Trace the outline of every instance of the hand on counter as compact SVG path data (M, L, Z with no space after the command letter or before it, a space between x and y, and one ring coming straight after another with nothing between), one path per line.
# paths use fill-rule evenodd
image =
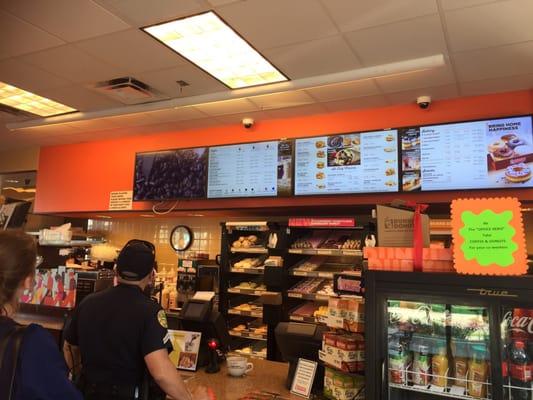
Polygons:
M208 388L204 386L197 386L192 392L192 399L195 400L216 400L216 396L212 389Z

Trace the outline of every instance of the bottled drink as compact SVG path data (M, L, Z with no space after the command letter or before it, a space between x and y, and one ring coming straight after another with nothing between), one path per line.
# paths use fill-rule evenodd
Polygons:
M428 346L420 345L419 347L419 351L414 353L413 370L413 381L415 385L427 386L429 383L429 377L430 369L431 365L430 358L428 351Z
M467 377L469 360L468 357L468 348L465 342L455 343L454 350L454 357L453 361L454 369L454 378L455 376L454 385L456 386L463 387L467 387Z
M469 364L469 378L467 387L468 389L468 395L475 398L487 398L487 385L486 383L488 376L489 367L486 358L486 350L484 346L478 345L474 345L472 349L473 354Z
M432 369L432 384L441 387L447 387L447 379L448 365L449 363L447 354L446 343L443 341L439 341L437 345L437 351L435 355L433 355L431 363Z
M510 355L510 371L512 388L511 389L511 396L512 400L531 400L531 386L532 376L531 365L529 365L530 360L526 350L525 342L521 340L516 340L513 344Z
M398 384L407 384L406 373L407 363L408 357L403 347L400 343L398 338L393 338L389 344L389 360L390 382Z
M508 345L504 343L502 350L501 356L502 362L502 375L504 388L503 399L506 400L510 400L511 397L510 392L509 368L509 360Z

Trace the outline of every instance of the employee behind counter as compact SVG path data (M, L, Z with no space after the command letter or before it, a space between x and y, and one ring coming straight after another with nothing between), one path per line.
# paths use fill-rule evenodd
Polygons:
M66 330L64 351L67 362L76 375L80 376L80 385L87 400L119 400L148 398L152 399L165 398L165 394L177 400L206 400L212 398L204 386L197 386L191 395L168 355L173 348L168 334L165 314L160 305L153 301L146 295L154 281L155 247L149 242L138 240L131 240L122 249L117 260L117 270L118 286L88 296L74 312L71 324ZM153 384L147 384L147 370Z

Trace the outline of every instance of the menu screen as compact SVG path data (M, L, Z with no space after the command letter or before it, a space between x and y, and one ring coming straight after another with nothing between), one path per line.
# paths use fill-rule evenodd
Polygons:
M288 196L292 194L292 141L271 141L227 146L210 147L209 151L208 198L256 197L277 196Z
M295 159L295 195L336 194L382 192L393 192L398 191L397 130L392 130L361 133L352 133L329 136L300 139L296 140Z
M427 190L445 190L487 188L510 188L533 187L531 172L533 165L533 137L531 116L429 126L400 130L402 153L402 187L403 191Z
M167 200L185 198L206 198L207 168L207 148L195 148L143 153L137 153L135 163L133 200L137 201L142 200Z

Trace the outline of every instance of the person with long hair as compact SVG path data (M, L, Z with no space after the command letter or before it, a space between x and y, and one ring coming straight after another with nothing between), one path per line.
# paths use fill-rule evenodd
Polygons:
M25 289L32 289L36 265L36 245L33 238L21 232L0 231L0 400L81 400L82 396L68 379L68 372L66 364L52 335L39 325L32 324L26 327L17 324L13 319L18 307L18 300Z

